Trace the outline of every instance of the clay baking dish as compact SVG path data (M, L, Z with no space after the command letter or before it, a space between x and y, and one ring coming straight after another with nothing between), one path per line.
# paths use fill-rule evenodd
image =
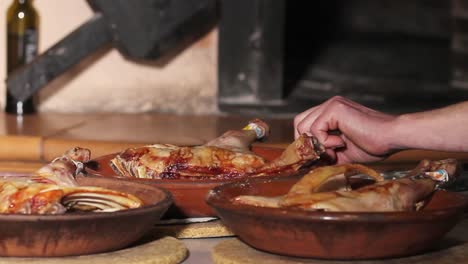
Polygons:
M114 212L92 213L74 213L58 215L32 215L10 214L0 214L0 238L1 242L0 251L0 256L43 257L52 257L78 255L105 252L124 248L139 239L154 226L172 203L171 195L165 190L152 186L115 179L111 179L99 177L78 177L77 180L80 185L87 186L98 186L134 194L144 202L144 207Z
M275 196L285 194L300 177L280 177L268 179L249 179L222 185L214 188L207 197L207 203L214 209L225 225L229 228L245 243L257 249L277 254L299 257L330 259L367 259L397 257L420 253L431 248L436 243L462 219L464 209L468 206L468 198L459 193L436 191L424 209L420 211L408 212L318 212L266 208L244 205L232 204L231 199L239 195L254 195Z
M171 192L174 201L173 205L166 214L165 218L209 217L216 216L215 212L206 204L205 200L206 196L211 189L222 184L238 180L239 179L227 180L212 180L200 179L192 180L150 179L120 178L133 182L137 182L147 184L164 188ZM90 163L92 166L86 169L89 174L106 177L119 178L110 166L109 162L117 154L111 154L93 159ZM261 156L267 160L271 160L280 156L284 149L280 148L257 146L253 146L252 151Z

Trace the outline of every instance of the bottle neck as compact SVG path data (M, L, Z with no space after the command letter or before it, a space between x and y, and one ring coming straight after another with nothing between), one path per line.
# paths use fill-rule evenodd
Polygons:
M16 3L22 5L26 5L31 3L33 1L31 0L16 0Z

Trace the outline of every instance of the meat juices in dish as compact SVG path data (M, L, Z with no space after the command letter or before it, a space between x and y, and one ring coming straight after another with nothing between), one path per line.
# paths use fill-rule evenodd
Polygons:
M89 161L90 155L90 151L82 148L74 148L45 166L41 168L33 176L8 176L0 178L0 213L33 214L61 214L71 211L109 212L132 208L136 208L142 206L142 201L133 195L99 187L85 186L78 186L75 177L82 172L83 167L83 163Z
M275 197L269 197L245 195L239 196L233 199L234 204L241 204L265 207L298 209L312 211L318 210L331 211L364 212L407 211L418 210L429 196L436 190L438 185L453 180L458 174L458 166L456 160L452 159L437 161L422 160L416 168L412 170L403 178L384 180L379 173L365 166L353 164L320 167L310 171L283 196ZM352 190L348 183L349 177L357 173L367 175L374 179L376 183Z
M324 149L314 137L303 135L286 148L280 157L269 162L250 151L251 144L268 136L270 127L263 121L255 119L241 130L231 130L201 146L178 146L167 144L156 144L144 147L127 149L117 155L110 161L110 165L117 174L122 177L135 178L166 179L179 179L183 178L196 179L228 179L249 176L256 176L297 172L302 167L314 161L318 160Z

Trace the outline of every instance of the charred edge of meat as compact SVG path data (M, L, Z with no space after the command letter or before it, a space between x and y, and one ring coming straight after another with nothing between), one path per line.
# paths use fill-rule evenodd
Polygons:
M86 168L88 168L94 170L95 170L95 171L100 169L100 165L99 162L91 160L92 161L89 161L84 164Z
M161 172L159 177L162 179L176 179L180 178L180 174L179 171L187 168L187 165L185 164L176 163L168 166L167 166L163 172Z
M312 144L314 149L318 156L319 156L324 153L325 153L326 150L325 149L324 145L323 145L319 142L317 138L312 136Z

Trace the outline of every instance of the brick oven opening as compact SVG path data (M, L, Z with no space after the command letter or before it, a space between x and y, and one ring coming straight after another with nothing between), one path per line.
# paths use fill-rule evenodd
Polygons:
M342 95L372 107L385 111L395 112L418 111L442 106L467 99L468 91L463 86L463 62L452 44L462 29L453 14L457 7L456 3L461 1L416 0L412 1L368 0L296 1L259 0L255 1L222 1L221 12L219 52L219 102L221 110L238 112L285 113L295 113L336 95Z

